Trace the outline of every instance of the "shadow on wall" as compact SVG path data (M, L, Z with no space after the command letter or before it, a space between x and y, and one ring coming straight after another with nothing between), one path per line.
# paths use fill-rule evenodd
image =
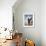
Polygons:
M41 5L40 4L41 3L40 0L24 0L22 3L20 3L20 5L17 4L17 7L15 7L16 5L14 3L13 12L14 12L14 15L15 17L14 18L15 18L15 28L17 28L18 31L23 33L23 36L25 40L27 38L27 39L33 39L35 41L36 46L41 46L41 39L39 34L37 35L37 32L42 32L40 30L41 27L40 27L40 19L39 19L40 12L41 12L40 9L41 7L40 7ZM23 26L23 15L24 13L28 12L28 13L30 12L30 13L33 12L35 14L35 28L32 28L31 27L29 28L29 27L25 27ZM35 35L36 32L36 35ZM28 37L27 34L28 34ZM17 8L15 9L15 8ZM38 12L39 12L39 13ZM40 16L41 17L41 16Z

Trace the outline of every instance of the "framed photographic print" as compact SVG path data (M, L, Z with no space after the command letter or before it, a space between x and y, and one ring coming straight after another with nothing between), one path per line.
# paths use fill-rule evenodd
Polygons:
M32 13L24 13L23 18L23 23L24 27L34 27L34 14Z

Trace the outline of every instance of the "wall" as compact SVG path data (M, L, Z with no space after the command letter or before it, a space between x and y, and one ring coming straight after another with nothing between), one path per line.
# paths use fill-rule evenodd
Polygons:
M15 25L15 29L19 31L17 32L22 32L23 34L24 39L27 39L25 38L29 39L34 40L34 41L36 45L37 46L41 46L41 31L42 33L41 28L41 0L22 0L24 1L17 6L18 7L13 7L14 16L15 22L14 21ZM23 15L25 12L29 12L32 13L30 12L34 13L35 18L34 21L34 25L35 23L34 27L30 27L30 28L28 27L24 27L23 24ZM15 5L14 4L14 6L15 6Z
M41 36L42 46L46 46L46 0L42 0L41 3Z
M6 27L10 29L12 29L12 8L13 4L17 1L15 0L0 0L0 27Z

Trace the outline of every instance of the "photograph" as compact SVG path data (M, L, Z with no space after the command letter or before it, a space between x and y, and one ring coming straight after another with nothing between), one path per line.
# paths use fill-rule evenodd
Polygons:
M33 27L34 25L34 15L32 14L24 14L24 19L23 24L24 22L24 27Z

